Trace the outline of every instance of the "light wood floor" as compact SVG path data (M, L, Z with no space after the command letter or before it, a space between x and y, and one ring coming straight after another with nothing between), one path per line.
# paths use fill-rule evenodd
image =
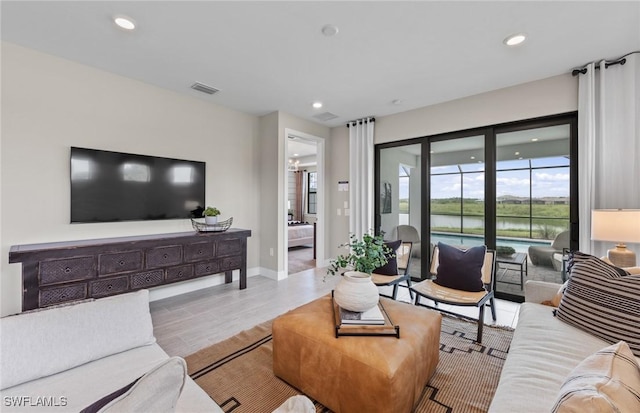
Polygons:
M286 280L277 281L261 276L248 277L247 289L239 290L237 281L157 301L150 303L155 335L160 346L171 356L186 356L200 349L230 337L257 324L270 320L289 310L311 301L330 292L337 282L339 277L327 277L327 282L322 282L326 269L311 269L289 276ZM497 299L497 319L495 323L489 318L490 311L486 311L485 322L491 324L515 326L517 319L518 304ZM411 302L407 289L401 288L397 298L401 300ZM473 315L477 315L477 308L469 309Z

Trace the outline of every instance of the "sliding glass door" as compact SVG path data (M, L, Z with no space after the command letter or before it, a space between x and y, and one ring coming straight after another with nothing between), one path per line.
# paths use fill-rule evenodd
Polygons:
M432 142L430 149L430 234L431 243L435 244L439 242L466 247L485 244L485 135L477 135L476 136L464 137Z
M414 279L424 279L431 276L428 271L433 246L439 242L466 247L483 244L497 251L496 296L519 301L524 299L524 284L528 279L559 282L566 278L566 251L577 248L577 114L561 115L415 139L376 146L376 181L378 189L376 208L376 230L387 238L395 237L400 226L414 227L421 242L411 273Z
M377 233L382 233L385 239L400 239L413 243L412 248L410 267L410 272L413 278L420 278L422 266L421 238L422 212L422 176L421 172L422 158L422 146L418 144L409 144L382 149L377 154L377 184L376 223Z
M555 125L527 128L502 132L498 129L495 136L496 148L496 244L498 253L497 280L496 291L510 296L524 296L524 282L529 279L561 283L564 279L566 252L570 247L571 195L571 123L563 123Z

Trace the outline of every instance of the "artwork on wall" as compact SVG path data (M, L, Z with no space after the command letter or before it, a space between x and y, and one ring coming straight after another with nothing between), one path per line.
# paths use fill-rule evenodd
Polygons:
M392 212L392 194L391 183L387 182L383 182L381 189L381 214L388 214Z

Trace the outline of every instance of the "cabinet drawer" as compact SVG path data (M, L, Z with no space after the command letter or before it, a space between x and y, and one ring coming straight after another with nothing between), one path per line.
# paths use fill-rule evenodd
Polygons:
M123 272L130 271L140 270L143 268L142 251L129 251L131 252L126 252L103 254L99 255L99 276Z
M173 267L167 269L167 281L178 281L182 279L187 279L194 276L194 270L192 265L184 265L186 266Z
M131 289L135 289L144 288L160 284L164 281L164 270L155 270L131 275Z
M212 261L209 261L195 264L195 275L198 276L213 274L219 273L220 271L219 266L219 262L216 260Z
M243 261L241 256L238 256L234 257L228 257L224 258L221 260L220 269L221 271L225 271L235 269L239 269L241 266Z
M186 244L184 247L184 253L185 261L189 262L205 260L213 258L215 254L214 248L215 244L212 242L197 242L199 243Z
M182 247L178 245L161 247L150 249L147 253L147 268L157 268L180 264L182 261Z
M80 257L43 261L40 262L39 269L40 285L45 285L65 282L82 280L94 278L96 274L95 259L89 255L84 257Z
M242 240L238 239L233 239L222 242L219 242L217 246L218 251L217 252L220 257L224 256L241 254L243 249L243 244Z
M45 289L39 291L39 307L43 307L75 300L79 300L87 298L87 288L86 283L78 283L80 284L70 285L62 287Z
M128 290L128 277L122 276L123 277L118 277L92 282L90 289L92 297L101 297L116 294L123 293Z

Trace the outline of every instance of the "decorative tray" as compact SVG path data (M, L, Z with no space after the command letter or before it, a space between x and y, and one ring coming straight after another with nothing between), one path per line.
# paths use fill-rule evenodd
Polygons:
M192 225L195 230L199 232L223 232L230 228L233 221L233 217L232 217L224 221L221 221L215 224L211 225L205 223L203 218L199 220L191 218Z
M400 326L393 323L385 309L382 302L379 302L378 305L384 316L386 322L382 325L350 325L342 323L339 315L340 309L333 296L335 291L331 291L331 295L335 324L335 337L338 338L341 336L393 336L400 339Z

